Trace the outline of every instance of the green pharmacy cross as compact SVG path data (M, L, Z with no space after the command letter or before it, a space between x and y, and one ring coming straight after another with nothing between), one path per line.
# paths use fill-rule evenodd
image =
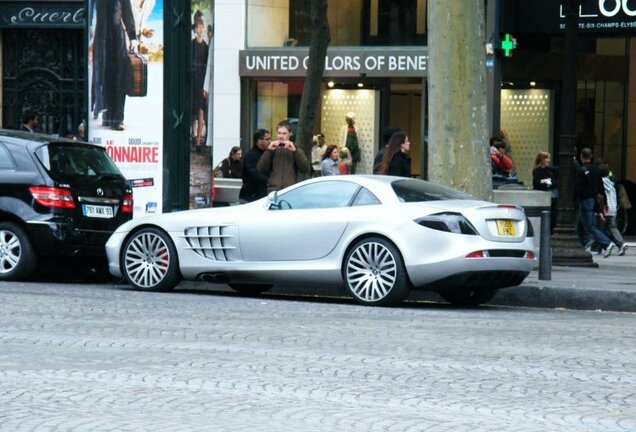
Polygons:
M504 52L504 56L507 57L511 57L512 55L512 51L516 48L517 42L516 44L516 39L508 33L506 33L505 36L504 40L501 41L501 48Z

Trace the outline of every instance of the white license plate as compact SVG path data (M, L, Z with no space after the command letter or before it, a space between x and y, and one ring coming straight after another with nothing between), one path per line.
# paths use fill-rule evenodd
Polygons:
M106 206L90 205L84 204L82 207L84 216L88 217L101 218L114 218L113 209L111 206Z

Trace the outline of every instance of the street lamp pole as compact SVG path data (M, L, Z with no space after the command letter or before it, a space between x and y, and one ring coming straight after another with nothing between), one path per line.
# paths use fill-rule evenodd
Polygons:
M576 131L577 39L578 15L581 0L561 0L561 5L566 17L566 24L564 42L561 106L561 122L559 142L559 191L557 221L552 241L553 248L552 261L554 265L581 267L594 267L598 266L592 259L592 255L584 250L579 241L574 228L576 214L573 197L574 164Z

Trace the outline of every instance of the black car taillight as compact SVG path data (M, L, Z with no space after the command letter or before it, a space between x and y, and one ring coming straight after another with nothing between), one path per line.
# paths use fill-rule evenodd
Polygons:
M133 213L133 195L131 194L126 194L122 202L122 205L120 210L122 213L131 214Z
M526 237L534 237L534 232L532 224L528 217L526 217L527 231Z
M36 202L45 207L54 208L64 208L71 209L76 207L72 196L69 190L61 188L42 186L32 186L28 189L36 201Z
M445 213L439 213L416 219L415 222L422 226L435 230L460 234L473 235L478 235L477 231L469 221L462 215L458 213L452 213L449 212Z

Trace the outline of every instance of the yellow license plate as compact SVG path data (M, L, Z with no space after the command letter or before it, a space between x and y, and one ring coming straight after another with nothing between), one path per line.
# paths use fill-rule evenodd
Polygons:
M516 231L515 227L514 222L513 220L496 220L498 234L502 236L516 236Z

